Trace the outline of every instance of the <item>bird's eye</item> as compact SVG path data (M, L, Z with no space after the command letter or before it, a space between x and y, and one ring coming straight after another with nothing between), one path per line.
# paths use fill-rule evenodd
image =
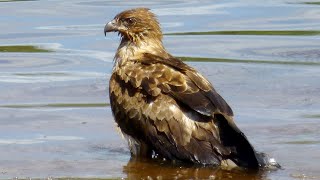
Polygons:
M126 24L131 25L135 23L135 19L133 18L126 18L124 21Z

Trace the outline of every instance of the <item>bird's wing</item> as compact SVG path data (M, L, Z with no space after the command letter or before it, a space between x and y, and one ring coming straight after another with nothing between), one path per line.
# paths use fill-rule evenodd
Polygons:
M155 64L161 64L155 70L154 74L158 73L162 74L165 78L159 78L156 87L161 89L162 93L166 93L171 95L179 101L185 104L197 112L207 116L211 116L216 113L220 113L230 117L234 115L233 114L232 110L223 98L215 91L210 82L195 70L183 62L179 59L172 57L166 59L152 54L145 53L139 60L142 64L150 65ZM151 84L148 80L153 80L152 78L148 78L145 83L146 85Z
M233 121L233 113L231 108L226 102L214 89L210 82L195 70L180 60L171 56L169 58L165 58L148 53L145 53L137 59L132 60L130 61L141 65L132 65L127 67L122 74L123 78L126 82L130 81L133 86L137 88L141 88L151 95L155 97L162 93L171 95L177 102L186 105L195 111L203 115L213 117L217 114L222 114L228 122L228 123L237 133L242 133Z
M148 104L143 113L148 116L153 120L160 119L154 122L155 126L146 126L151 128L155 128L165 134L159 135L156 131L148 130L151 139L153 137L160 139L163 135L171 142L176 141L184 146L192 147L199 146L194 144L187 144L196 139L207 143L212 140L206 139L212 136L213 131L219 131L213 133L218 133L218 139L212 139L215 148L224 155L228 155L228 150L220 145L234 149L230 157L238 164L243 164L243 166L256 166L257 162L254 149L247 140L246 136L239 129L235 124L232 117L233 115L232 110L222 97L217 93L209 82L201 75L180 60L173 57L167 58L168 59L149 54L145 54L135 60L131 59L129 64L119 69L117 73L119 77L126 84L131 84L138 93L150 95L147 99L153 103ZM174 100L183 107L188 107L196 113L198 113L196 121L193 116L193 121L209 122L201 124L210 126L197 131L183 126L191 125L189 121L184 122L179 118L182 113L169 113L167 105L171 106L170 100ZM213 119L218 127L216 130L210 129L215 126L209 125ZM162 96L163 93L172 97L163 101L160 99L169 96ZM211 146L200 145L207 148L204 152L210 152ZM194 154L202 154L195 150L189 150ZM131 108L136 112L137 107L133 106ZM168 122L172 118L177 120ZM159 145L158 148L163 147ZM153 143L157 142L152 140ZM250 165L247 164L249 161ZM152 113L147 112L152 111Z

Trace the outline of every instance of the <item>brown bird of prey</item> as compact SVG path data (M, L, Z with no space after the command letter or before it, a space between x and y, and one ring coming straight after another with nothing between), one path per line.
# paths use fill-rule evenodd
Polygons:
M162 32L155 15L146 8L137 8L121 12L110 22L105 25L104 32L118 32L121 37L121 41L114 58L115 62L110 80L109 91L112 111L116 122L124 135L128 137L129 145L132 156L153 158L160 157L168 160L198 164L218 166L227 164L246 168L255 169L269 165L269 161L263 153L257 153L239 128L234 123L232 110L223 98L216 92L211 83L193 68L168 53L162 43Z

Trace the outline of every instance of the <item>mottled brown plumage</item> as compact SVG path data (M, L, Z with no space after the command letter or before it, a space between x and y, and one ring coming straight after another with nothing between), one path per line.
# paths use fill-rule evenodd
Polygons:
M233 120L233 112L227 103L214 89L210 82L194 69L168 53L163 46L161 29L155 15L145 8L137 8L122 12L105 26L105 32L116 31L121 35L121 42L115 56L115 63L110 81L109 88L111 106L116 122L123 133L127 135L132 155L136 156L151 157L156 156L172 160L208 165L219 165L232 162L238 166L249 168L257 168L265 165L262 155L256 153L244 134L238 129Z

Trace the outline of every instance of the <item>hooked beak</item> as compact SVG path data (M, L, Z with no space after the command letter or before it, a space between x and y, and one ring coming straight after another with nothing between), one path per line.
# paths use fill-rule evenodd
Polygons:
M104 33L106 37L106 33L109 32L113 31L117 31L118 29L117 22L116 24L115 20L113 20L109 22L105 25L104 29Z

